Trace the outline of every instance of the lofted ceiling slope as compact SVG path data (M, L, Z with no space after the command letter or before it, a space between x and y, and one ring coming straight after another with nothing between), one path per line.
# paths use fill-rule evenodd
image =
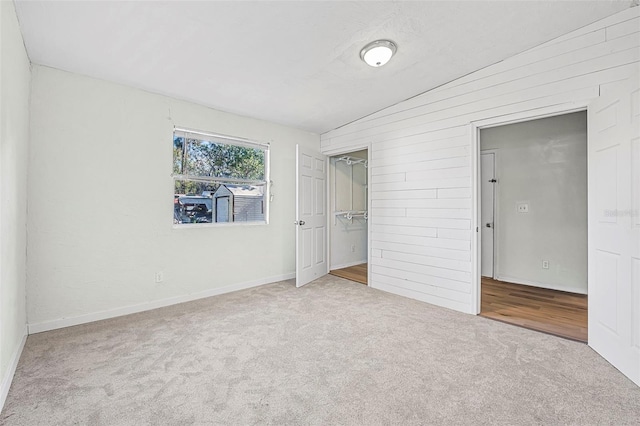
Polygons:
M381 1L291 1L46 1L16 0L16 7L27 50L32 62L132 86L242 115L258 118L318 133L325 132L552 39L629 7L634 1L447 1ZM397 55L383 68L370 68L359 59L359 51L367 42L386 37L398 43Z

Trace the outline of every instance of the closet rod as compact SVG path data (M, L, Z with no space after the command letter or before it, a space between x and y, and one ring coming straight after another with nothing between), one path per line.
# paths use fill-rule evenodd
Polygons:
M362 164L366 167L368 167L368 161L360 158L358 158L347 156L341 156L343 157L339 157L336 161L344 161L348 164L346 165Z
M341 216L349 220L351 220L356 217L362 217L366 220L368 220L368 211L363 211L349 210L347 211L339 211L334 213L336 217Z

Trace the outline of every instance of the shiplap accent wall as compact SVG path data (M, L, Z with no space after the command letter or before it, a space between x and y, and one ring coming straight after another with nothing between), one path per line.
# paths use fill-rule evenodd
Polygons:
M322 135L321 151L329 155L367 144L371 145L370 220L371 231L370 286L464 312L476 313L472 295L472 159L471 123L507 115L572 103L584 103L595 98L612 83L628 78L640 66L640 7L634 7L585 27L537 47Z

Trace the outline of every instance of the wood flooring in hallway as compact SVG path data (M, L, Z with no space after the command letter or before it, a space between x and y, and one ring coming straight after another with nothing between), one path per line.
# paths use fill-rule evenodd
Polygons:
M587 296L583 295L504 282L482 277L481 308L481 316L539 331L586 343L587 339Z

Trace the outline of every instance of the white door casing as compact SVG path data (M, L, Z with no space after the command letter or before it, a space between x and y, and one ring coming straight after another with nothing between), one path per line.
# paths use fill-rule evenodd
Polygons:
M634 382L640 386L640 79L637 75L608 94L597 99L588 108L589 147L588 158L589 179L588 184L588 339L589 345Z
M300 287L328 273L327 250L327 162L326 157L318 152L297 146L296 151L296 240L296 286Z
M495 153L491 152L481 152L481 245L481 275L487 277L494 278L494 253L495 223L494 219L495 181Z

